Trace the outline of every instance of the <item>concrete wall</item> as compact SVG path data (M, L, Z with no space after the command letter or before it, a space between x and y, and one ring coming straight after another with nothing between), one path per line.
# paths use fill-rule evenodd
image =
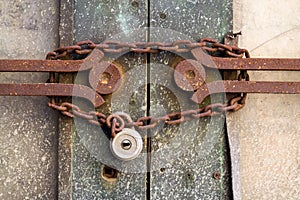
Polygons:
M248 96L246 107L243 110L227 115L228 130L231 140L232 152L236 154L233 161L234 191L236 199L300 199L300 193L300 123L299 119L300 115L300 95L286 95L252 94ZM239 46L249 49L252 57L300 57L300 4L299 0L288 0L284 1L276 0L234 0L234 31L242 31ZM299 72L280 72L276 73L264 72L250 73L250 79L255 80L300 81ZM236 163L237 159L240 154L240 164Z
M33 199L56 199L57 193L57 172L56 147L57 143L56 124L57 119L54 111L47 107L48 97L0 97L0 199L10 200ZM0 0L0 59L45 59L46 53L57 46L58 34L58 1L48 0L43 1L33 0ZM5 83L46 82L48 78L48 74L26 73L0 73L0 82Z

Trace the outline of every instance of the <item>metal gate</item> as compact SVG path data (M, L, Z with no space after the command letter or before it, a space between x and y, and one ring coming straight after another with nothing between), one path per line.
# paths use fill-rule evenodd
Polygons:
M100 103L106 102L96 112L92 111L88 115L80 110L91 110L90 104L77 97L59 99L67 102L71 100L73 104L64 103L57 107L54 97L49 104L53 108L62 110L64 114L71 116L76 115L88 120L74 119L59 115L45 106L47 98L1 97L2 121L1 125L3 138L1 142L2 153L1 160L3 179L3 189L0 188L0 196L6 199L14 198L31 199L204 199L232 199L233 195L238 198L237 165L229 159L229 142L231 146L231 156L238 161L235 137L230 136L228 143L225 125L225 115L214 115L237 107L236 100L227 107L222 107L226 97L220 93L221 89L215 89L202 103L200 85L195 88L187 88L176 75L174 68L178 71L182 62L201 55L196 50L189 54L182 47L190 47L200 44L189 42L204 37L215 37L220 43L228 32L226 43L235 41L237 34L232 34L232 1L216 1L212 2L200 1L173 2L155 1L68 1L62 0L58 2L47 3L33 2L0 2L2 17L1 25L3 38L1 42L3 58L41 58L54 47L71 45L78 41L84 41L75 46L57 49L46 57L54 56L69 59L60 56L72 48L76 53L72 59L84 59L85 46L92 46L105 40L101 47L106 52L104 62L99 63L98 57L89 57L82 62L83 66L110 63L119 71L117 79L111 74L100 75L100 84L110 85L111 78L118 82L118 89L110 92L104 91L102 97L96 95ZM239 81L247 81L236 85L228 80L224 86L226 92L270 92L269 88L276 93L299 93L298 83L270 83L268 87L266 82L249 82L248 74L240 68ZM197 76L206 77L205 83L215 82L237 76L236 72L224 73L211 67L198 75L192 70L184 72L187 79L192 80ZM121 134L137 134L132 141L128 139L122 141L122 147L130 149L132 145L139 145L142 153L130 158L121 158L110 140L115 141ZM15 73L2 73L1 82L42 82L47 76L34 73ZM87 77L99 73L93 68L89 75L83 70L75 74L59 73L57 80L61 83L93 84ZM297 70L297 60L273 60L266 60L271 70ZM233 53L232 46L226 46L209 39L204 39L199 42L209 43L210 47L205 47L209 52L219 54L213 50L221 49L228 56L240 56ZM106 133L105 128L94 125L93 117L101 117L103 113L108 114L115 113L112 121L105 117L106 123L110 124L112 140ZM120 122L115 121L121 116L125 117L129 122L131 129L126 129L115 135ZM234 50L249 57L247 50L237 48ZM215 59L220 69L224 61ZM92 55L103 57L100 52L93 51ZM137 136L142 138L136 144L132 143ZM17 92L7 94L11 96L20 94L20 87ZM122 51L128 47L135 50L131 52ZM54 74L50 74L50 84L54 81ZM251 69L264 70L265 65ZM198 120L183 120L192 116ZM283 68L275 67L280 62ZM292 68L283 63L292 63ZM204 64L210 66L211 59ZM232 61L228 59L228 70ZM199 111L199 107L210 104ZM245 98L243 93L238 100ZM152 45L143 48L143 44ZM206 116L199 119L195 116ZM264 62L258 59L253 61ZM231 180L232 169L234 174Z

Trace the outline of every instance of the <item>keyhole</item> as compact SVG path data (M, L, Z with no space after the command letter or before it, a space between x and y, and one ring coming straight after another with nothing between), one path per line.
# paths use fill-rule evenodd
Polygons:
M100 79L100 83L105 85L108 84L111 78L111 75L109 73L105 72L101 74Z
M196 76L194 71L193 70L189 70L185 72L185 75L188 80L195 79L195 75Z
M132 145L131 141L130 141L127 139L123 140L121 143L121 147L125 150L129 150L130 149Z

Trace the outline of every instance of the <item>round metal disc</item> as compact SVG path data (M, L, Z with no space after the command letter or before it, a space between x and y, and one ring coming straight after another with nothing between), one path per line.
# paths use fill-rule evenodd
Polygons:
M118 89L121 83L121 73L118 67L113 63L105 61L101 62L95 67L90 70L89 77L89 81L92 88L96 90L98 93L103 94L108 94L112 93Z
M205 70L202 65L198 61L190 59L188 59L180 62L179 62L175 68L174 77L174 79L177 85L182 89L186 91L193 91L200 87L200 86L204 84L206 75Z

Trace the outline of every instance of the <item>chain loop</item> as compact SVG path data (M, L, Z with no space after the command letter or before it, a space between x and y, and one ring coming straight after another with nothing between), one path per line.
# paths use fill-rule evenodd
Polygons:
M195 119L199 119L205 117L211 117L223 114L229 111L235 111L240 109L245 105L242 103L243 97L239 96L234 98L229 101L229 104L225 104L217 103L208 105L204 107L193 110L188 110L180 112L175 112L162 116L157 117L151 116L144 116L139 118L135 121L132 120L128 114L122 112L111 114L107 117L104 113L93 111L87 113L80 110L78 106L75 105L68 102L63 102L59 107L58 105L49 103L49 106L54 109L62 111L62 115L63 114L72 118L78 117L85 119L90 123L99 126L105 125L113 130L112 132L116 133L120 131L125 127L129 127L133 128L136 127L142 129L149 129L158 126L160 122L170 125L178 124Z
M100 112L95 111L85 112L81 110L78 106L68 102L64 102L59 105L55 102L53 97L47 106L59 111L64 115L74 118L76 117L85 119L90 123L99 126L108 126L111 130L111 136L112 138L125 127L147 129L157 127L160 123L164 123L170 125L178 124L195 119L199 119L205 117L210 117L223 114L228 111L236 111L244 107L247 94L243 93L241 95L230 100L228 104L223 104L219 103L208 105L204 107L193 110L189 110L171 113L164 116L155 117L151 116L140 117L135 121L132 120L128 114L121 112L115 113L108 116ZM66 46L58 48L53 51L48 53L46 59L54 60L63 59L83 59L89 55L95 48L107 53L121 53L125 52L146 53L158 53L161 51L170 51L178 53L188 52L195 48L201 48L214 56L226 56L239 58L244 57L249 58L250 56L248 50L233 46L222 44L211 38L203 38L198 42L194 42L187 40L178 40L172 43L152 42L142 42L126 43L118 41L106 41L100 44L96 44L89 40L82 41L72 46ZM249 81L249 76L247 71L241 71L238 77L238 81ZM49 82L55 82L54 74L50 75Z
M58 48L53 51L48 53L46 58L52 60L63 59L69 56L76 60L80 56L86 56L91 53L92 50L96 48L104 52L109 53L121 53L125 52L148 53L157 53L161 51L171 51L177 53L182 53L191 51L193 48L197 48L201 47L209 53L213 54L216 53L223 53L228 56L233 57L241 57L245 56L246 58L250 57L249 52L245 49L240 48L236 46L222 44L211 38L203 38L198 42L194 42L187 40L177 40L172 43L152 42L140 42L128 43L117 41L111 40L105 41L100 44L96 44L89 40L81 41L74 45L70 46L65 46Z

